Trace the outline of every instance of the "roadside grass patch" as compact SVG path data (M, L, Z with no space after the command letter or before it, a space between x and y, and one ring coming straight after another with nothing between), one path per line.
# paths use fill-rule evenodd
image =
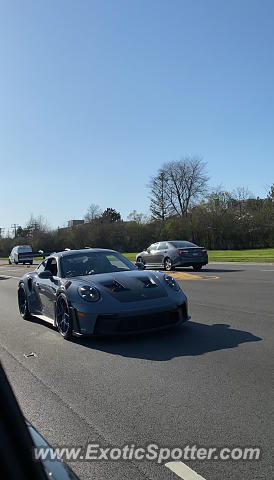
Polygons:
M240 262L274 262L274 248L269 248L265 249L258 249L236 250L208 250L209 261ZM123 253L124 256L131 261L135 261L138 252L131 253Z

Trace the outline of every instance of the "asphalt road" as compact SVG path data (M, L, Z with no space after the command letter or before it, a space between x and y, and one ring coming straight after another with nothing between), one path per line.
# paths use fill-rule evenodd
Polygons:
M102 446L133 444L142 446L153 443L163 446L183 447L189 445L212 447L259 446L262 450L262 458L258 461L235 461L193 460L186 463L206 480L272 480L274 476L271 448L273 444L273 376L274 264L211 264L199 274L187 269L175 274L188 297L191 321L183 327L155 334L124 338L76 339L66 342L50 325L37 320L25 321L19 316L17 308L17 279L30 267L10 266L0 262L0 357L25 416L52 445L85 445L89 442L98 443ZM76 462L70 465L81 479L174 480L178 477L165 466L152 462L122 461L114 462L99 461L95 462ZM24 353L35 352L37 357L24 358Z

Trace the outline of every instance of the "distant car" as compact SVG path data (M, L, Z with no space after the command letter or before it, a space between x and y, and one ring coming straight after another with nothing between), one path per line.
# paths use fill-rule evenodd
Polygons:
M192 266L195 271L201 270L203 266L208 263L208 257L206 249L188 241L161 241L163 242L154 243L144 251L140 253L136 256L136 261L144 263L145 267L161 267L168 271L175 269L177 267L188 267Z
M31 255L29 256L26 254L31 253L32 255L32 247L29 245L18 245L20 246L15 246L12 250L9 256L9 264L16 263L14 264L22 263L24 264L29 263L31 266L33 263L33 256Z
M73 333L87 335L129 334L139 332L151 331L177 325L189 319L187 299L175 279L166 274L152 271L143 271L144 266L140 263L135 266L128 260L116 251L103 249L85 249L59 252L51 255L39 265L37 269L24 275L18 285L18 302L20 314L25 319L29 319L32 314L54 324L65 339L70 338Z

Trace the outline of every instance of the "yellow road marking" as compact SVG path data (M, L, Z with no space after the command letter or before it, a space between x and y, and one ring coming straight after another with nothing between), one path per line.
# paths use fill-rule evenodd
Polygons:
M221 278L219 276L207 275L196 274L192 274L185 272L165 272L170 275L174 278L178 280L198 280L213 279L217 279Z

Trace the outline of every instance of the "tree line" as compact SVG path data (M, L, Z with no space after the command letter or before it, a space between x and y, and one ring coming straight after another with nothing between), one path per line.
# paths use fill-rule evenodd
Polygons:
M127 221L123 221L120 213L111 207L102 212L98 205L91 204L84 218L86 223L72 227L53 230L49 229L41 217L37 219L32 218L25 228L18 226L15 237L0 238L0 256L7 256L14 245L23 244L31 244L34 250L59 251L65 248L76 248L93 247L110 248L123 252L139 252L154 242L163 240L182 239L188 240L210 249L225 249L266 248L274 246L274 183L265 198L255 198L244 186L230 192L221 187L210 190L206 164L199 157L187 157L175 162L164 163L149 182L151 216L147 216L134 210L128 217Z

